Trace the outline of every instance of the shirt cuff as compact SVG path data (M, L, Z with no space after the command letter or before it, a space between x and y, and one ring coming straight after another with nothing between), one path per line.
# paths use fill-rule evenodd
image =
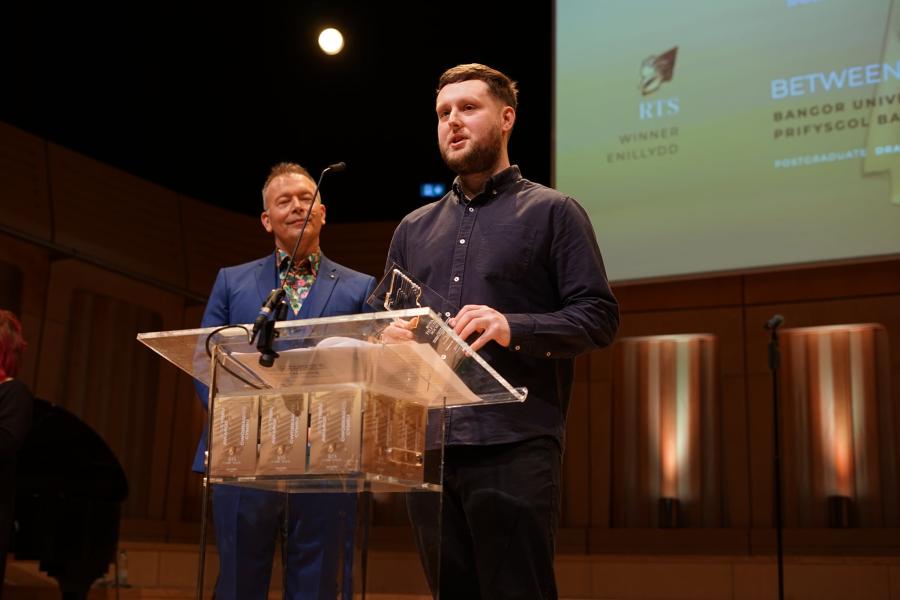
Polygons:
M504 315L508 322L510 330L510 339L509 350L517 353L534 354L534 350L535 336L534 337L535 325L533 317L529 314L508 314Z

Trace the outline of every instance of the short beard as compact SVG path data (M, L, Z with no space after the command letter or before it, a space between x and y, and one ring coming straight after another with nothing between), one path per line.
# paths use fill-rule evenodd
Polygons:
M499 160L501 151L502 135L500 129L496 128L492 132L490 138L479 144L473 146L466 152L452 158L448 157L445 149L441 148L442 158L450 169L458 175L467 175L486 172L493 169Z

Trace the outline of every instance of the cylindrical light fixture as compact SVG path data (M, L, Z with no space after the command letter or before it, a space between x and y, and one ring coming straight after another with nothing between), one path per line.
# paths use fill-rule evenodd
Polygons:
M623 338L617 343L614 358L614 386L616 453L618 457L615 469L623 480L617 486L618 521L627 526L655 525L661 527L698 526L704 521L704 502L714 505L719 482L715 453L717 434L714 398L716 387L715 360L716 339L711 334L680 334ZM704 490L710 491L706 498L702 498Z
M883 325L865 323L788 329L783 331L784 390L783 419L786 456L786 498L799 526L849 527L857 524L858 503L877 502L875 491L879 486L879 451L880 405L879 365L886 350L886 335Z

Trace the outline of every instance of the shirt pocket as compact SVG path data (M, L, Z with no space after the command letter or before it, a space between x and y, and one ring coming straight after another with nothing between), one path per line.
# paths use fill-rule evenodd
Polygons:
M537 232L534 228L517 224L495 224L489 228L480 241L478 254L475 260L475 266L478 273L487 279L515 280L526 276L532 266L535 241Z

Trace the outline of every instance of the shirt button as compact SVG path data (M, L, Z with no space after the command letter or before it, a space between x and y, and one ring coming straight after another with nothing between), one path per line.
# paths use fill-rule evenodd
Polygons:
M451 313L449 312L445 312L444 315L449 318L451 315Z
M546 352L546 357L549 357L547 358L551 357L551 352Z
M514 348L515 351L519 351L521 348L521 346L520 345L516 345Z
M460 239L459 242L461 244L465 244L465 239Z
M453 279L454 282L459 282L460 278L459 276L455 276Z
M474 208L470 207L468 209L469 212L474 212Z

